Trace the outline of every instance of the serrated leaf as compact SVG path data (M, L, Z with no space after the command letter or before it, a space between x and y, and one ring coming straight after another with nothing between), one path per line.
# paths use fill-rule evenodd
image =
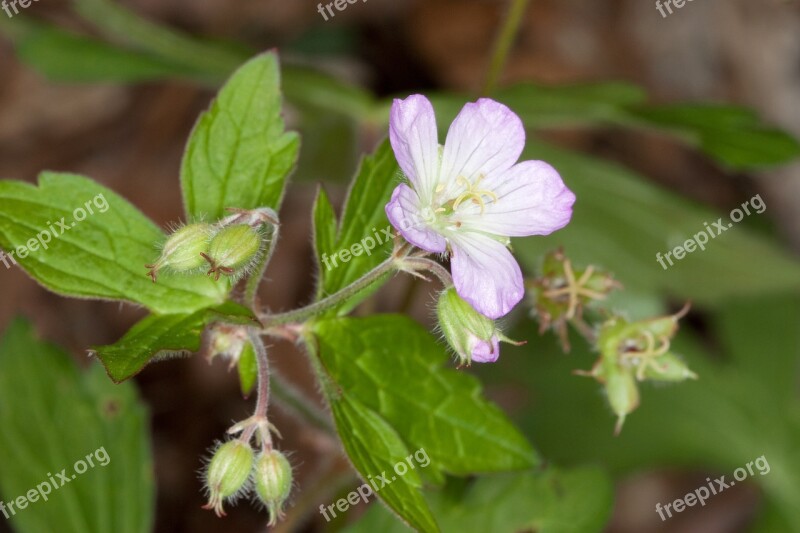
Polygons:
M319 195L315 204L315 242L320 271L317 294L319 298L332 294L351 284L386 259L391 252L393 240L386 236L385 231L393 231L385 213L385 208L398 181L399 168L387 139L376 150L374 154L365 158L352 182L335 239L331 238L330 222L332 210L326 196ZM370 291L363 291L337 311L344 315L368 295ZM366 247L372 248L367 252ZM343 257L342 252L348 253Z
M112 380L119 383L135 375L150 361L198 351L201 345L201 336L206 326L214 322L221 322L248 325L258 325L258 320L249 309L232 302L227 302L221 305L187 314L159 315L150 315L133 326L119 341L112 345L93 347L92 351L102 362Z
M283 194L286 179L296 163L299 146L298 136L292 132L285 132L281 112L280 70L276 54L269 52L252 59L235 72L222 89L208 111L201 115L188 142L181 169L181 180L185 207L188 216L194 219L218 220L224 216L226 207L248 208L269 207L278 210Z
M14 251L14 258L26 272L46 288L62 295L83 298L119 300L138 303L157 313L178 313L191 312L223 302L228 289L227 281L216 283L206 276L161 276L155 284L146 275L145 264L153 261L158 255L156 245L165 239L163 232L132 205L112 191L86 178L76 175L45 172L40 175L39 186L13 181L0 181L0 246L9 252ZM51 240L43 250L40 243L30 247L27 256L22 258L16 248L26 246L41 232L47 232Z
M379 497L408 524L420 531L437 532L439 528L419 490L421 486L421 480L416 470L410 469L402 476L393 475L395 465L406 462L406 458L414 452L409 450L391 426L376 413L344 392L339 398L329 400L339 434L348 456L363 479L370 481L375 478ZM377 480L379 476L386 479L387 483Z
M0 342L0 443L4 463L0 477L0 500L11 502L54 477L59 488L51 489L47 502L38 497L23 510L16 507L10 522L19 533L55 531L67 533L145 533L151 531L154 505L153 467L148 436L147 414L132 385L116 386L110 383L99 365L84 373L78 371L67 354L58 349L35 340L30 326L20 319L12 323ZM76 470L76 463L81 460L88 467L87 455L91 455L94 465L81 474ZM56 476L65 468L68 484ZM24 399L24 408L20 408L20 399Z
M315 322L313 330L318 342L319 357L336 386L387 421L412 449L424 448L431 458L431 466L425 471L441 481L441 473L464 475L482 472L522 469L535 466L538 461L535 451L498 408L481 397L479 383L471 375L443 367L448 362L444 350L421 326L406 317L391 315L381 315L367 318L333 318Z
M467 484L459 480L451 480L445 490L427 493L427 499L444 532L476 531L498 533L516 533L522 531L535 531L539 533L590 533L603 531L611 515L613 500L613 486L607 475L597 468L583 468L571 470L551 469L544 472L531 472L485 476ZM344 530L348 533L380 531L384 533L401 533L408 530L381 507L373 506L359 522Z
M574 263L581 265L593 264L615 273L628 289L644 293L658 290L705 305L717 305L734 296L800 289L800 263L779 248L773 240L747 228L747 218L706 243L705 250L697 249L664 269L657 259L657 254L665 254L710 226L721 216L724 224L730 217L692 203L671 192L648 183L646 179L620 166L538 142L530 141L522 159L542 159L554 165L577 198L573 218L567 227L550 236L515 239L514 244L517 257L532 273L545 252L562 246ZM761 216L752 211L749 218Z

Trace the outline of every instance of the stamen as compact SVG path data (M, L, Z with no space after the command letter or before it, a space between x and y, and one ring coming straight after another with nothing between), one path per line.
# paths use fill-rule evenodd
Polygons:
M480 206L480 213L483 214L485 206L484 196L488 196L492 201L497 202L498 197L494 192L483 189L476 189L481 180L486 176L480 175L474 183L470 183L464 176L458 176L457 183L463 185L467 190L456 198L453 204L453 210L456 210L461 203L468 199L471 199L473 203Z

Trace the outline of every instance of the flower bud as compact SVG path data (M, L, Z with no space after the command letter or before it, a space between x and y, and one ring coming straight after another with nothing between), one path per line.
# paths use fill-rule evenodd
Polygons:
M615 428L615 435L619 434L627 415L635 410L639 404L639 394L635 378L631 372L618 369L614 369L606 374L604 386L610 406L618 418Z
M267 507L270 513L269 525L273 526L282 515L282 508L291 490L292 482L292 469L288 459L280 452L274 449L263 453L257 459L254 472L256 493L258 497Z
M668 351L654 359L650 365L645 368L644 375L645 380L676 382L684 381L688 379L698 379L697 375L689 369L685 362L676 355Z
M250 445L239 440L233 440L225 443L215 452L207 468L205 476L206 486L209 492L209 501L203 509L213 509L218 516L226 516L223 507L223 500L233 500L239 493L247 490L246 485L253 467L254 453Z
M257 258L262 242L262 237L258 230L246 224L237 224L221 228L209 243L208 252L202 255L212 265L207 274L214 274L217 281L222 273L231 276L244 272Z
M217 323L212 325L207 329L208 361L212 362L215 357L219 355L230 361L230 368L233 368L238 362L245 347L248 343L247 341L248 335L246 327L232 324Z
M159 259L153 264L144 266L150 269L148 273L155 283L160 269L165 268L175 272L184 273L200 268L204 264L203 253L207 252L213 233L212 225L205 223L197 223L184 226L171 234L164 245Z
M501 333L497 327L494 321L477 312L471 305L460 297L454 288L450 287L441 293L437 305L437 316L442 333L450 346L456 353L462 364L470 365L472 361L483 363L496 361L499 356L499 341L515 343Z

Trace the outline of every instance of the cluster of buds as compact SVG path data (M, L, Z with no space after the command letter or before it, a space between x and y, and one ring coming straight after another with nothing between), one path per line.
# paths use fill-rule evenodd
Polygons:
M214 224L200 222L186 225L173 232L167 239L162 248L159 258L152 264L145 265L149 270L148 275L156 282L158 273L163 270L174 273L189 274L200 272L204 267L208 267L207 274L213 276L216 281L223 275L236 279L246 274L259 259L264 239L262 229L265 224L277 225L278 221L274 211L268 208L261 208L252 210L228 209L235 213Z
M538 319L540 326L540 334L551 328L557 335L565 352L570 350L567 329L567 324L572 323L577 327L584 327L583 316L585 308L596 302L605 300L611 291L622 286L609 274L591 265L583 269L575 269L570 261L564 254L560 249L546 255L542 267L541 276L528 282L527 286L533 315Z
M460 362L460 366L469 366L473 361L482 363L495 362L499 356L499 342L507 342L516 345L525 344L515 342L504 335L493 320L486 317L478 312L467 302L459 296L453 287L449 287L442 292L439 297L436 310L439 326L445 339L456 354Z
M215 452L204 473L205 485L210 499L203 509L213 510L219 516L226 516L222 505L226 502L233 504L240 498L246 496L254 490L255 498L270 511L270 525L274 525L283 513L283 507L291 491L292 483L292 468L287 458L281 452L270 447L264 448L257 456L250 444L240 439L235 439L222 444Z
M649 381L676 382L698 378L679 357L670 351L670 343L678 328L678 322L688 311L688 305L676 314L645 320L630 322L621 317L612 317L601 325L597 339L597 345L601 356L590 371L578 371L577 374L592 377L603 385L610 405L617 418L615 433L619 433L627 415L637 408L639 404L638 382Z

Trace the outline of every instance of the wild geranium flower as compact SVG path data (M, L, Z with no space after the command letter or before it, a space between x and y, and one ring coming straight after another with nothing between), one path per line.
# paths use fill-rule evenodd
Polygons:
M458 294L488 318L498 318L508 313L524 296L523 280L519 266L507 247L511 237L549 234L565 226L570 220L575 197L552 166L542 161L517 161L525 145L525 132L520 118L503 104L486 98L466 104L449 128L444 146L439 145L436 121L431 103L423 95L413 95L403 100L396 99L392 106L390 120L390 141L399 164L408 181L397 186L386 209L389 220L411 244L429 252L450 254L453 279Z

